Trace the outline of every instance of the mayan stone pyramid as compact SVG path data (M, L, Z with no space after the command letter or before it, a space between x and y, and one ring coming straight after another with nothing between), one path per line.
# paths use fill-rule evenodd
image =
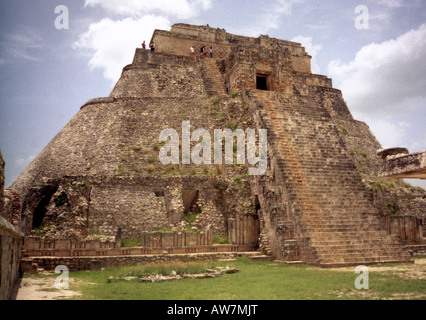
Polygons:
M121 77L108 97L89 100L16 180L10 188L22 195L26 235L42 232L49 237L85 238L92 233L114 236L120 227L123 237L136 238L145 232L161 230L210 229L219 237L227 237L233 244L254 244L266 254L285 261L302 261L314 265L327 266L387 262L408 262L411 258L396 239L386 232L379 219L380 210L374 203L372 193L365 184L351 150L364 150L373 167L375 152L381 147L366 124L353 119L339 90L332 88L332 79L311 73L310 57L299 43L262 36L255 38L234 35L212 27L175 24L170 31L155 30L151 43L155 43L155 50L136 49L133 63L124 68ZM267 169L262 175L249 175L250 164L193 164L184 164L182 160L189 155L180 152L180 162L166 165L160 162L159 155L166 142L158 139L164 129L173 129L180 134L179 151L184 147L182 123L190 123L191 132L201 128L213 134L215 129L254 129L259 136L260 130L267 130ZM230 146L237 159L237 142ZM195 148L200 141L191 141L191 147ZM206 54L200 55L200 48L204 46Z

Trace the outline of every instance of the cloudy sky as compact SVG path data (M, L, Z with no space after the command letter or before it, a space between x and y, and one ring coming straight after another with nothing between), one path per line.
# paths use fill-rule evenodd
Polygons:
M10 185L19 174L79 110L80 106L91 98L108 96L123 67L131 62L136 47L144 40L149 41L154 29L168 30L173 23L181 22L223 28L231 33L252 36L266 34L273 37L301 42L313 57L312 66L313 72L326 75L333 79L334 87L341 89L354 118L366 122L384 147L405 146L412 152L426 150L426 0L380 0L376 1L324 0L319 1L299 0L111 0L0 0L0 147L6 162L6 186ZM426 186L425 181L410 180L412 184Z

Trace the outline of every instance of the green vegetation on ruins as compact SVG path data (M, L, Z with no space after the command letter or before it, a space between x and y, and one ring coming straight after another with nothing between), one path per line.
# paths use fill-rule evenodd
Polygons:
M201 175L205 176L214 177L230 178L237 174L245 174L240 170L247 171L246 166L242 165L225 165L223 170L221 165L207 165L199 166L180 164L176 164L162 165L159 160L159 154L160 150L168 141L157 141L158 137L153 136L143 145L133 143L135 142L124 141L118 142L118 149L120 152L117 156L115 172L121 176L168 176L172 177L187 176L197 176ZM251 127L253 119L248 107L245 105L243 97L237 92L233 92L227 97L213 97L199 101L200 105L200 116L207 120L208 129L217 128L236 130ZM185 109L173 110L173 117L182 116L185 121ZM236 139L234 139L233 147L234 155L234 163L236 163L237 148ZM182 157L182 143L180 140L179 147L179 156ZM136 108L134 111L139 114L143 112L141 108ZM155 112L164 112L157 109ZM203 142L201 137L198 143ZM214 154L213 145L212 147L212 155ZM197 143L192 142L192 147Z

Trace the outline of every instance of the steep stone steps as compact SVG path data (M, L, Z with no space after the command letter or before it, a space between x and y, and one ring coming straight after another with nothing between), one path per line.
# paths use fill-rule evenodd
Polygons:
M357 259L336 259L332 261L322 261L320 260L312 265L317 266L323 268L338 268L351 266L368 265L374 264L393 263L413 263L413 260L405 260L401 258L394 259L374 258L369 258L361 259L355 258Z
M356 243L346 244L338 242L333 243L335 244L321 245L316 244L316 251L319 252L323 251L327 253L334 253L338 251L343 252L343 251L348 252L355 252L364 251L368 252L377 251L385 251L390 248L401 247L396 243L389 243L385 244L377 242L375 244L377 245L371 245L375 243L370 243L372 242ZM382 245L382 247L379 246Z
M348 246L357 245L379 245L383 244L383 238L381 237L376 237L378 238L369 239L365 239L351 238L335 240L329 239L323 240L325 239L313 239L311 238L312 243L314 243L316 247L327 246L327 247L335 245L344 245ZM393 240L389 240L389 244L393 242ZM397 241L397 245L399 246L399 244Z
M224 82L221 74L214 59L209 58L205 57L206 58L197 58L200 64L201 73L208 96L212 97L217 96L224 95L226 94L224 86Z
M406 262L410 261L410 257L403 254L399 254L395 252L389 253L388 254L384 253L378 252L374 255L375 254L370 254L363 252L357 254L344 252L342 255L336 254L329 254L325 253L321 255L320 259L317 260L324 263L335 263L350 262L357 263L368 262L373 263L377 262L392 261Z
M275 93L259 91L256 96L262 107L260 113L263 123L267 126L269 139L278 169L286 186L286 194L299 220L300 229L304 237L309 238L313 255L318 263L327 265L364 262L377 262L384 259L388 261L410 261L409 253L404 251L399 241L389 235L382 226L372 204L372 199L356 171L356 167L350 158L327 111L313 103L308 105L309 97L303 104L280 104L273 100Z
M254 255L249 257L250 260L257 261L265 262L274 261L275 259L274 257L269 255L260 254L258 255Z

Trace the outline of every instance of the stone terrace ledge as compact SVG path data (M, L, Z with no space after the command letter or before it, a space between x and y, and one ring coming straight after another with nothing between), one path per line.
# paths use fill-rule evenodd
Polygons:
M411 154L407 154L408 150L406 152L395 154L392 153L392 150L401 150L405 148L391 148L393 149L379 150L378 152L378 156L384 159L381 170L380 177L391 178L401 178L422 179L426 179L426 150L421 152Z
M26 257L21 260L21 269L25 272L31 272L36 273L38 268L42 268L47 271L54 270L57 266L62 265L67 266L69 271L96 270L103 268L130 266L153 263L161 263L182 261L185 262L193 262L217 260L232 260L238 257L243 257L251 259L259 257L259 253L251 251L231 252L223 252L218 252L189 253L181 254L160 254L144 255L122 256L96 256L74 257Z

